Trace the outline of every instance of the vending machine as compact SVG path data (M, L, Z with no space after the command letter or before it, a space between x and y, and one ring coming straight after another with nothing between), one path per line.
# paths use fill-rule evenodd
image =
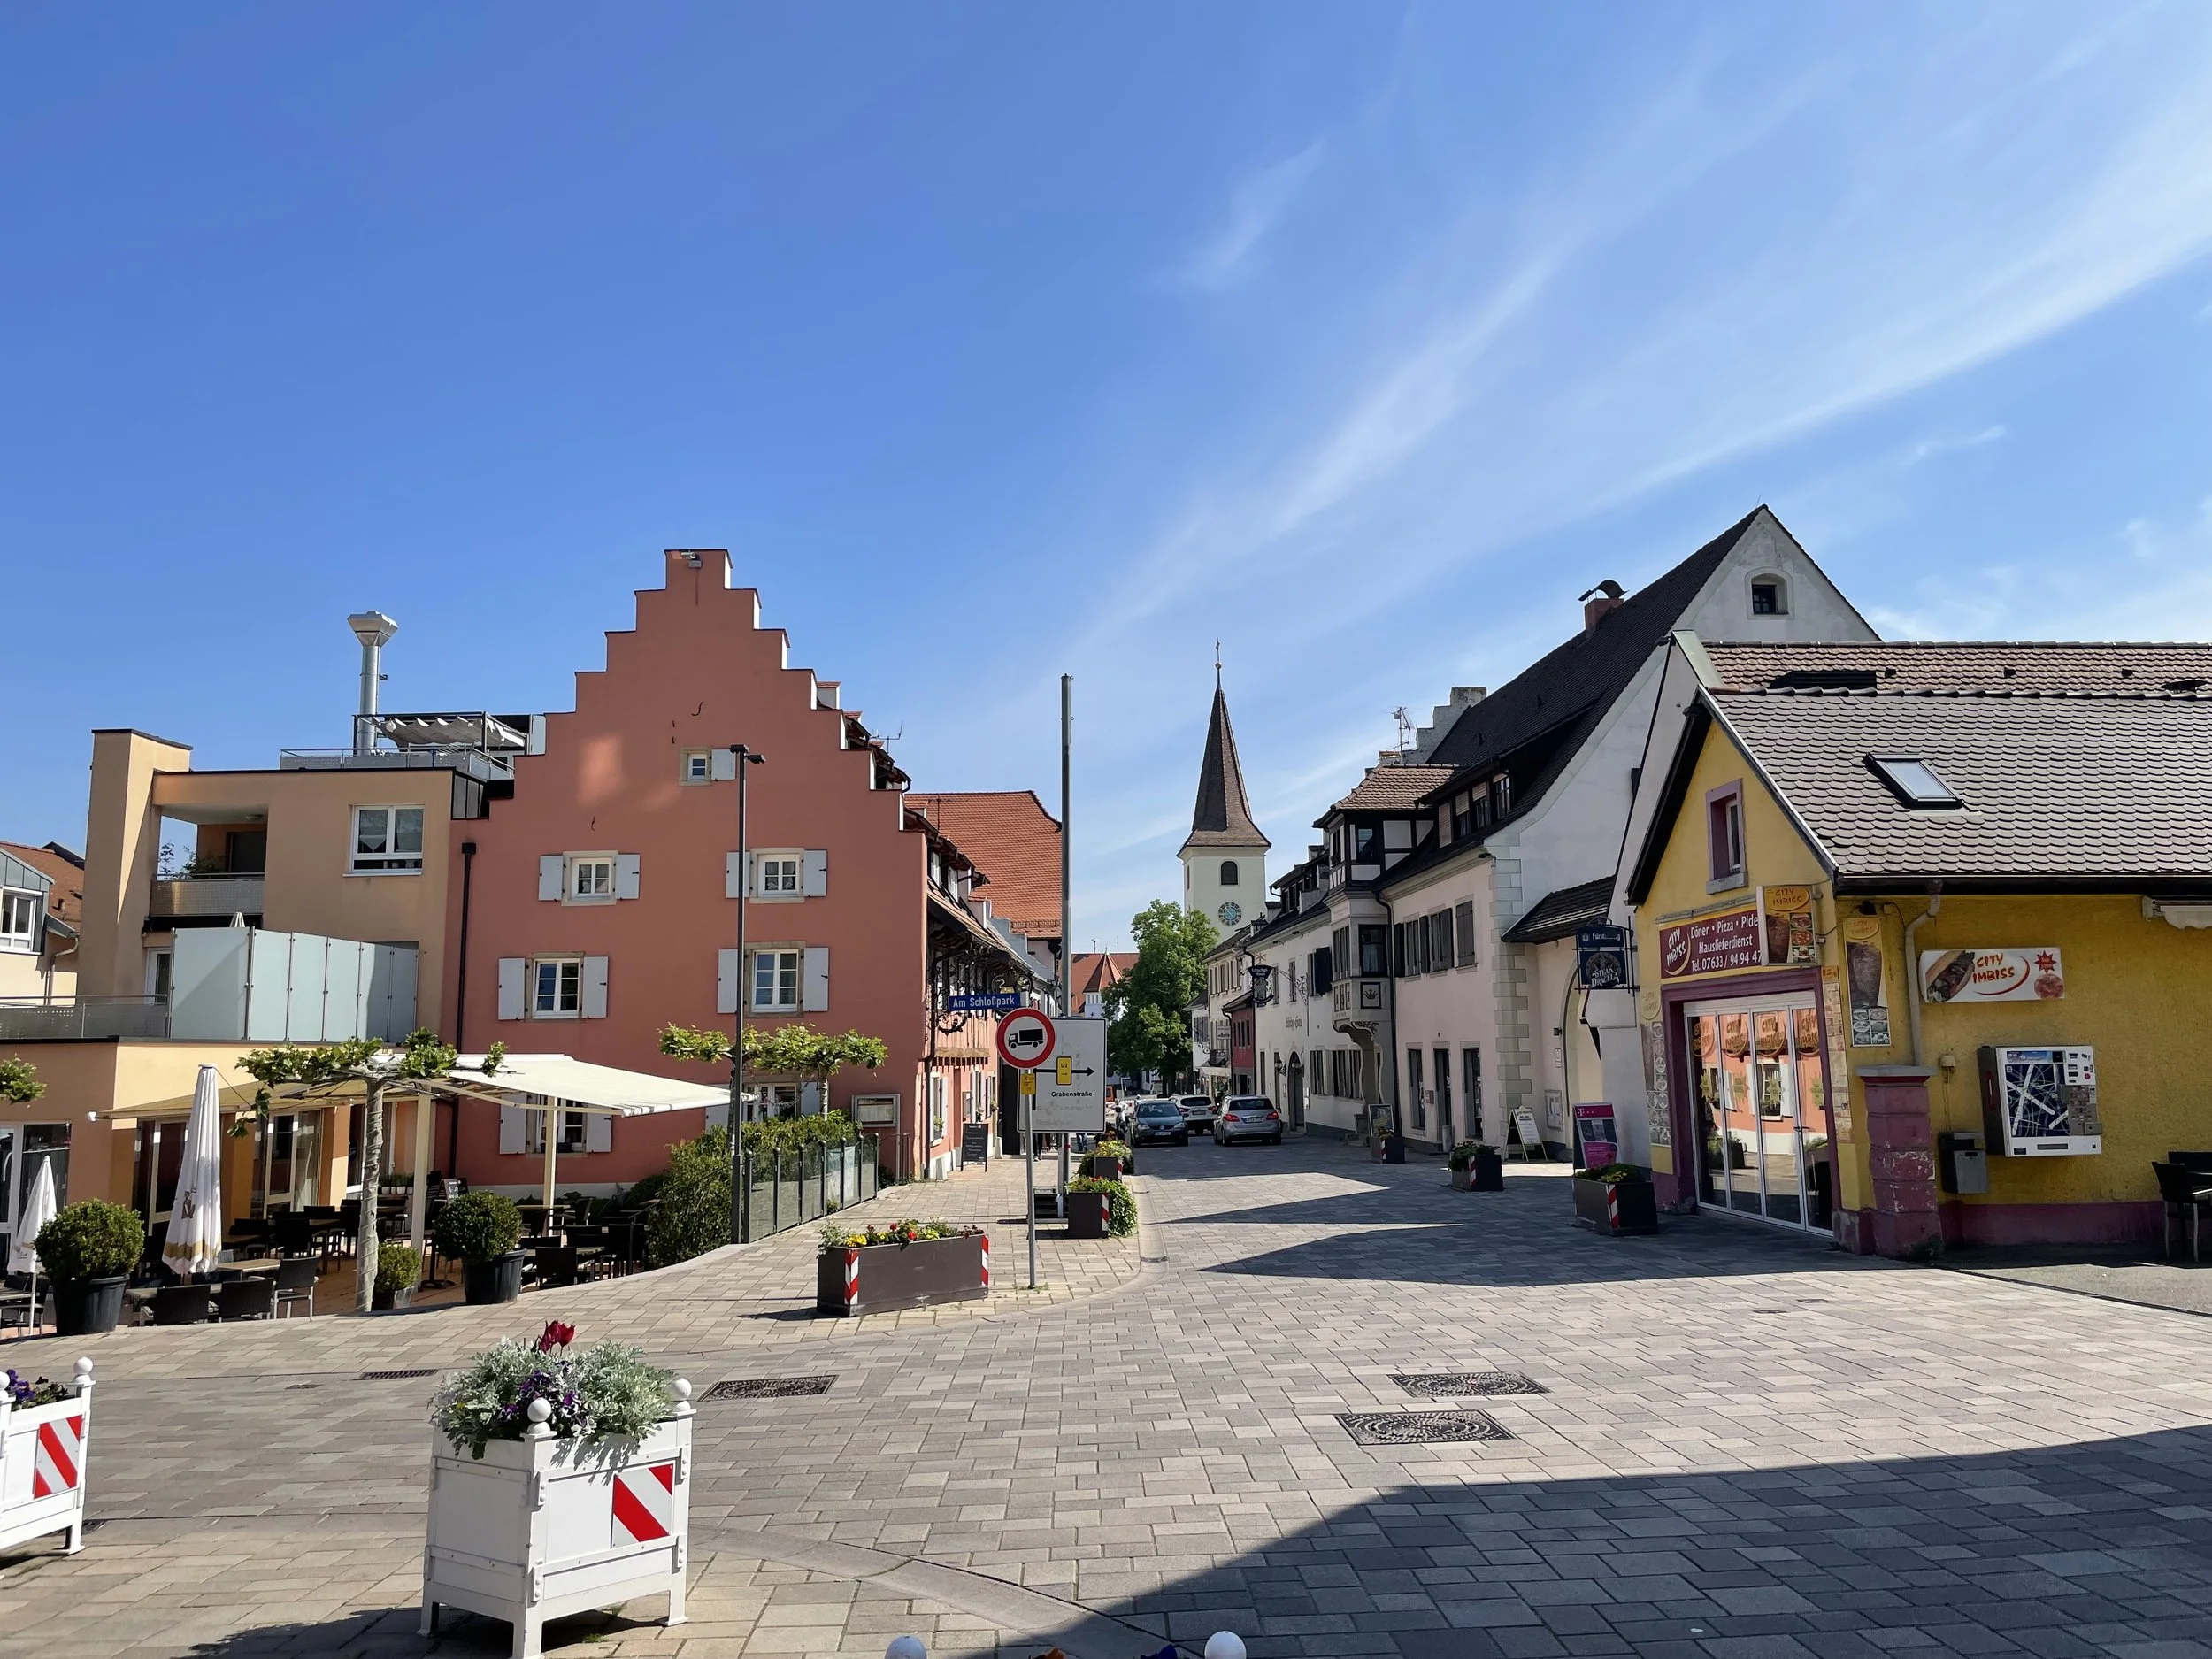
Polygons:
M2093 1049L2087 1047L1984 1047L1979 1049L1979 1064L1990 1153L2001 1157L2096 1155L2101 1153L2101 1125L2099 1114Z

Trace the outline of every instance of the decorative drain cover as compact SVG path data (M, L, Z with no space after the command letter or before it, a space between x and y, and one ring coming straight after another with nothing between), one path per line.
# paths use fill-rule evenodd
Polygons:
M1541 1385L1525 1374L1502 1371L1415 1374L1394 1374L1391 1380L1409 1393L1425 1398L1487 1397L1534 1394L1547 1392Z
M1491 1441L1511 1439L1509 1432L1486 1413L1471 1410L1387 1413L1340 1413L1336 1417L1356 1444L1367 1445L1397 1445Z
M367 1371L361 1373L356 1379L362 1382L411 1379L430 1377L436 1374L435 1368L419 1368Z
M705 1398L710 1400L780 1398L825 1394L829 1391L835 1379L834 1376L737 1379L720 1382L709 1390Z

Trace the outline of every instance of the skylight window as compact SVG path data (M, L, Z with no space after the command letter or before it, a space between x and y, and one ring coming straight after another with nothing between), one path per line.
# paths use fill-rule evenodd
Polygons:
M1906 805L1916 808L1956 807L1962 804L1961 798L1925 760L1914 756L1869 756L1867 764Z

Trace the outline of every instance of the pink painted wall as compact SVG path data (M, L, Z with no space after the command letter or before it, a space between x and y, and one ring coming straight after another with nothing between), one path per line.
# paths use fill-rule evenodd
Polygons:
M831 1084L831 1105L843 1107L854 1093L898 1093L910 1170L924 1092L926 847L923 835L902 829L902 795L872 788L870 751L841 747L844 715L816 707L813 673L786 666L783 632L758 627L756 593L727 587L727 554L706 551L697 571L669 554L665 588L637 593L635 628L607 634L606 669L578 673L574 712L549 716L544 754L518 760L514 798L494 803L489 818L454 826L454 842L475 841L464 1039L472 1051L500 1040L513 1052L550 1052L697 1082L706 1072L660 1055L656 1035L666 1023L726 1028L732 1017L716 1011L718 950L735 944L735 900L725 896L726 857L737 848L735 783L680 783L681 752L744 742L767 757L749 776L748 841L753 848L820 849L827 853L826 895L790 904L748 904L749 938L829 948L829 1008L797 1016L826 1030L856 1029L884 1040L891 1053L880 1072L843 1072ZM569 952L610 958L605 1018L498 1019L498 959ZM561 1156L560 1185L630 1182L664 1165L666 1146L700 1133L700 1112L618 1121L610 1153ZM540 856L588 850L639 855L639 897L610 904L574 906L538 898ZM535 1185L541 1160L498 1154L496 1110L463 1110L458 1171L478 1185ZM461 882L453 880L447 939L458 942ZM459 1002L457 952L446 963L447 1007Z

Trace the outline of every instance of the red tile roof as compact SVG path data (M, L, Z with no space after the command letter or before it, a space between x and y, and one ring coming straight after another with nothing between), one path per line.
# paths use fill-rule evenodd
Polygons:
M1030 790L926 794L910 792L904 799L908 810L919 812L953 841L988 880L979 895L989 901L994 912L1033 940L1061 936L1060 826Z
M1133 971L1138 960L1136 952L1076 953L1071 964L1071 993L1077 1002L1091 993L1102 994Z
M1357 787L1333 805L1330 812L1411 810L1425 794L1454 778L1456 769L1448 765L1419 764L1394 764L1371 766Z

